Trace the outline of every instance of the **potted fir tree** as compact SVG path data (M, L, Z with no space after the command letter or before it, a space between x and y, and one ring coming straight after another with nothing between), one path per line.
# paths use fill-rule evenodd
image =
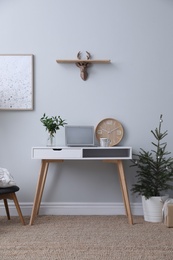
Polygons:
M147 221L158 222L162 222L162 212L163 202L169 197L167 196L163 197L166 191L173 189L173 159L168 155L171 153L166 151L167 143L162 141L167 135L169 131L164 131L163 134L161 128L163 120L162 119L162 115L160 115L159 127L155 129L156 130L151 132L156 140L156 142L152 142L153 147L154 145L154 150L149 151L145 151L145 150L141 148L138 154L134 154L133 161L132 159L133 164L131 166L137 167L136 175L137 181L132 187L132 192L142 196L142 200L144 215L144 219ZM151 210L155 210L152 214ZM156 201L158 203L156 206Z
M55 145L55 137L56 131L60 129L60 127L64 127L65 124L68 124L59 116L54 116L50 117L46 116L46 114L44 113L40 120L46 128L46 129L48 132L48 137L47 144L48 146L52 146Z

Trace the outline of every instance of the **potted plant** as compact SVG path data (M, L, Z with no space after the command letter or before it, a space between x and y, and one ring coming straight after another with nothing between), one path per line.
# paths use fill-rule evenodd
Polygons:
M68 124L59 116L54 116L50 117L46 116L46 114L44 113L40 120L46 128L46 131L47 129L49 135L48 137L48 141L47 145L50 146L51 146L55 145L54 140L56 132L56 131L60 129L60 127L64 127L65 124Z
M131 192L139 194L137 195L142 195L142 200L144 215L144 219L147 221L158 222L162 222L162 211L163 203L169 196L163 197L166 191L173 189L173 159L168 155L171 153L166 151L167 143L162 140L168 135L168 131L162 132L161 126L163 122L162 115L160 115L159 127L154 130L156 131L150 130L157 142L151 142L154 147L154 149L150 151L146 151L141 148L138 154L133 154L134 156L132 160L132 167L137 167L136 174L137 181L132 187ZM154 210L153 216L150 210ZM157 207L156 205L156 201L158 201ZM154 205L156 208L154 209Z

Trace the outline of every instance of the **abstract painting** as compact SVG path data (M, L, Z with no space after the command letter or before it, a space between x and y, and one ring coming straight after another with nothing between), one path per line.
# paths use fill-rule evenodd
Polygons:
M0 56L0 110L33 110L33 54L20 55L22 54L15 55L15 54L12 55L4 54Z

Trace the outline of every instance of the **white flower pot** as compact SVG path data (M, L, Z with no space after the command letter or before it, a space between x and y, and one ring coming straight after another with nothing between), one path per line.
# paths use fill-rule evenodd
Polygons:
M145 196L142 196L142 201L144 217L144 220L150 222L162 222L162 210L164 202L168 199L169 195L165 195L165 196L156 197L152 197L148 199L145 198Z

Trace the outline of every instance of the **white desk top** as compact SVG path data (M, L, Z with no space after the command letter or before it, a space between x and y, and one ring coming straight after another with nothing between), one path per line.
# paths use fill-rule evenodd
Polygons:
M130 147L117 146L113 147L68 147L64 146L58 147L57 146L53 147L46 146L44 147L33 147L31 153L31 158L34 159L52 159L77 160L106 160L104 159L111 160L117 160L117 159L121 160L132 159L132 148Z

